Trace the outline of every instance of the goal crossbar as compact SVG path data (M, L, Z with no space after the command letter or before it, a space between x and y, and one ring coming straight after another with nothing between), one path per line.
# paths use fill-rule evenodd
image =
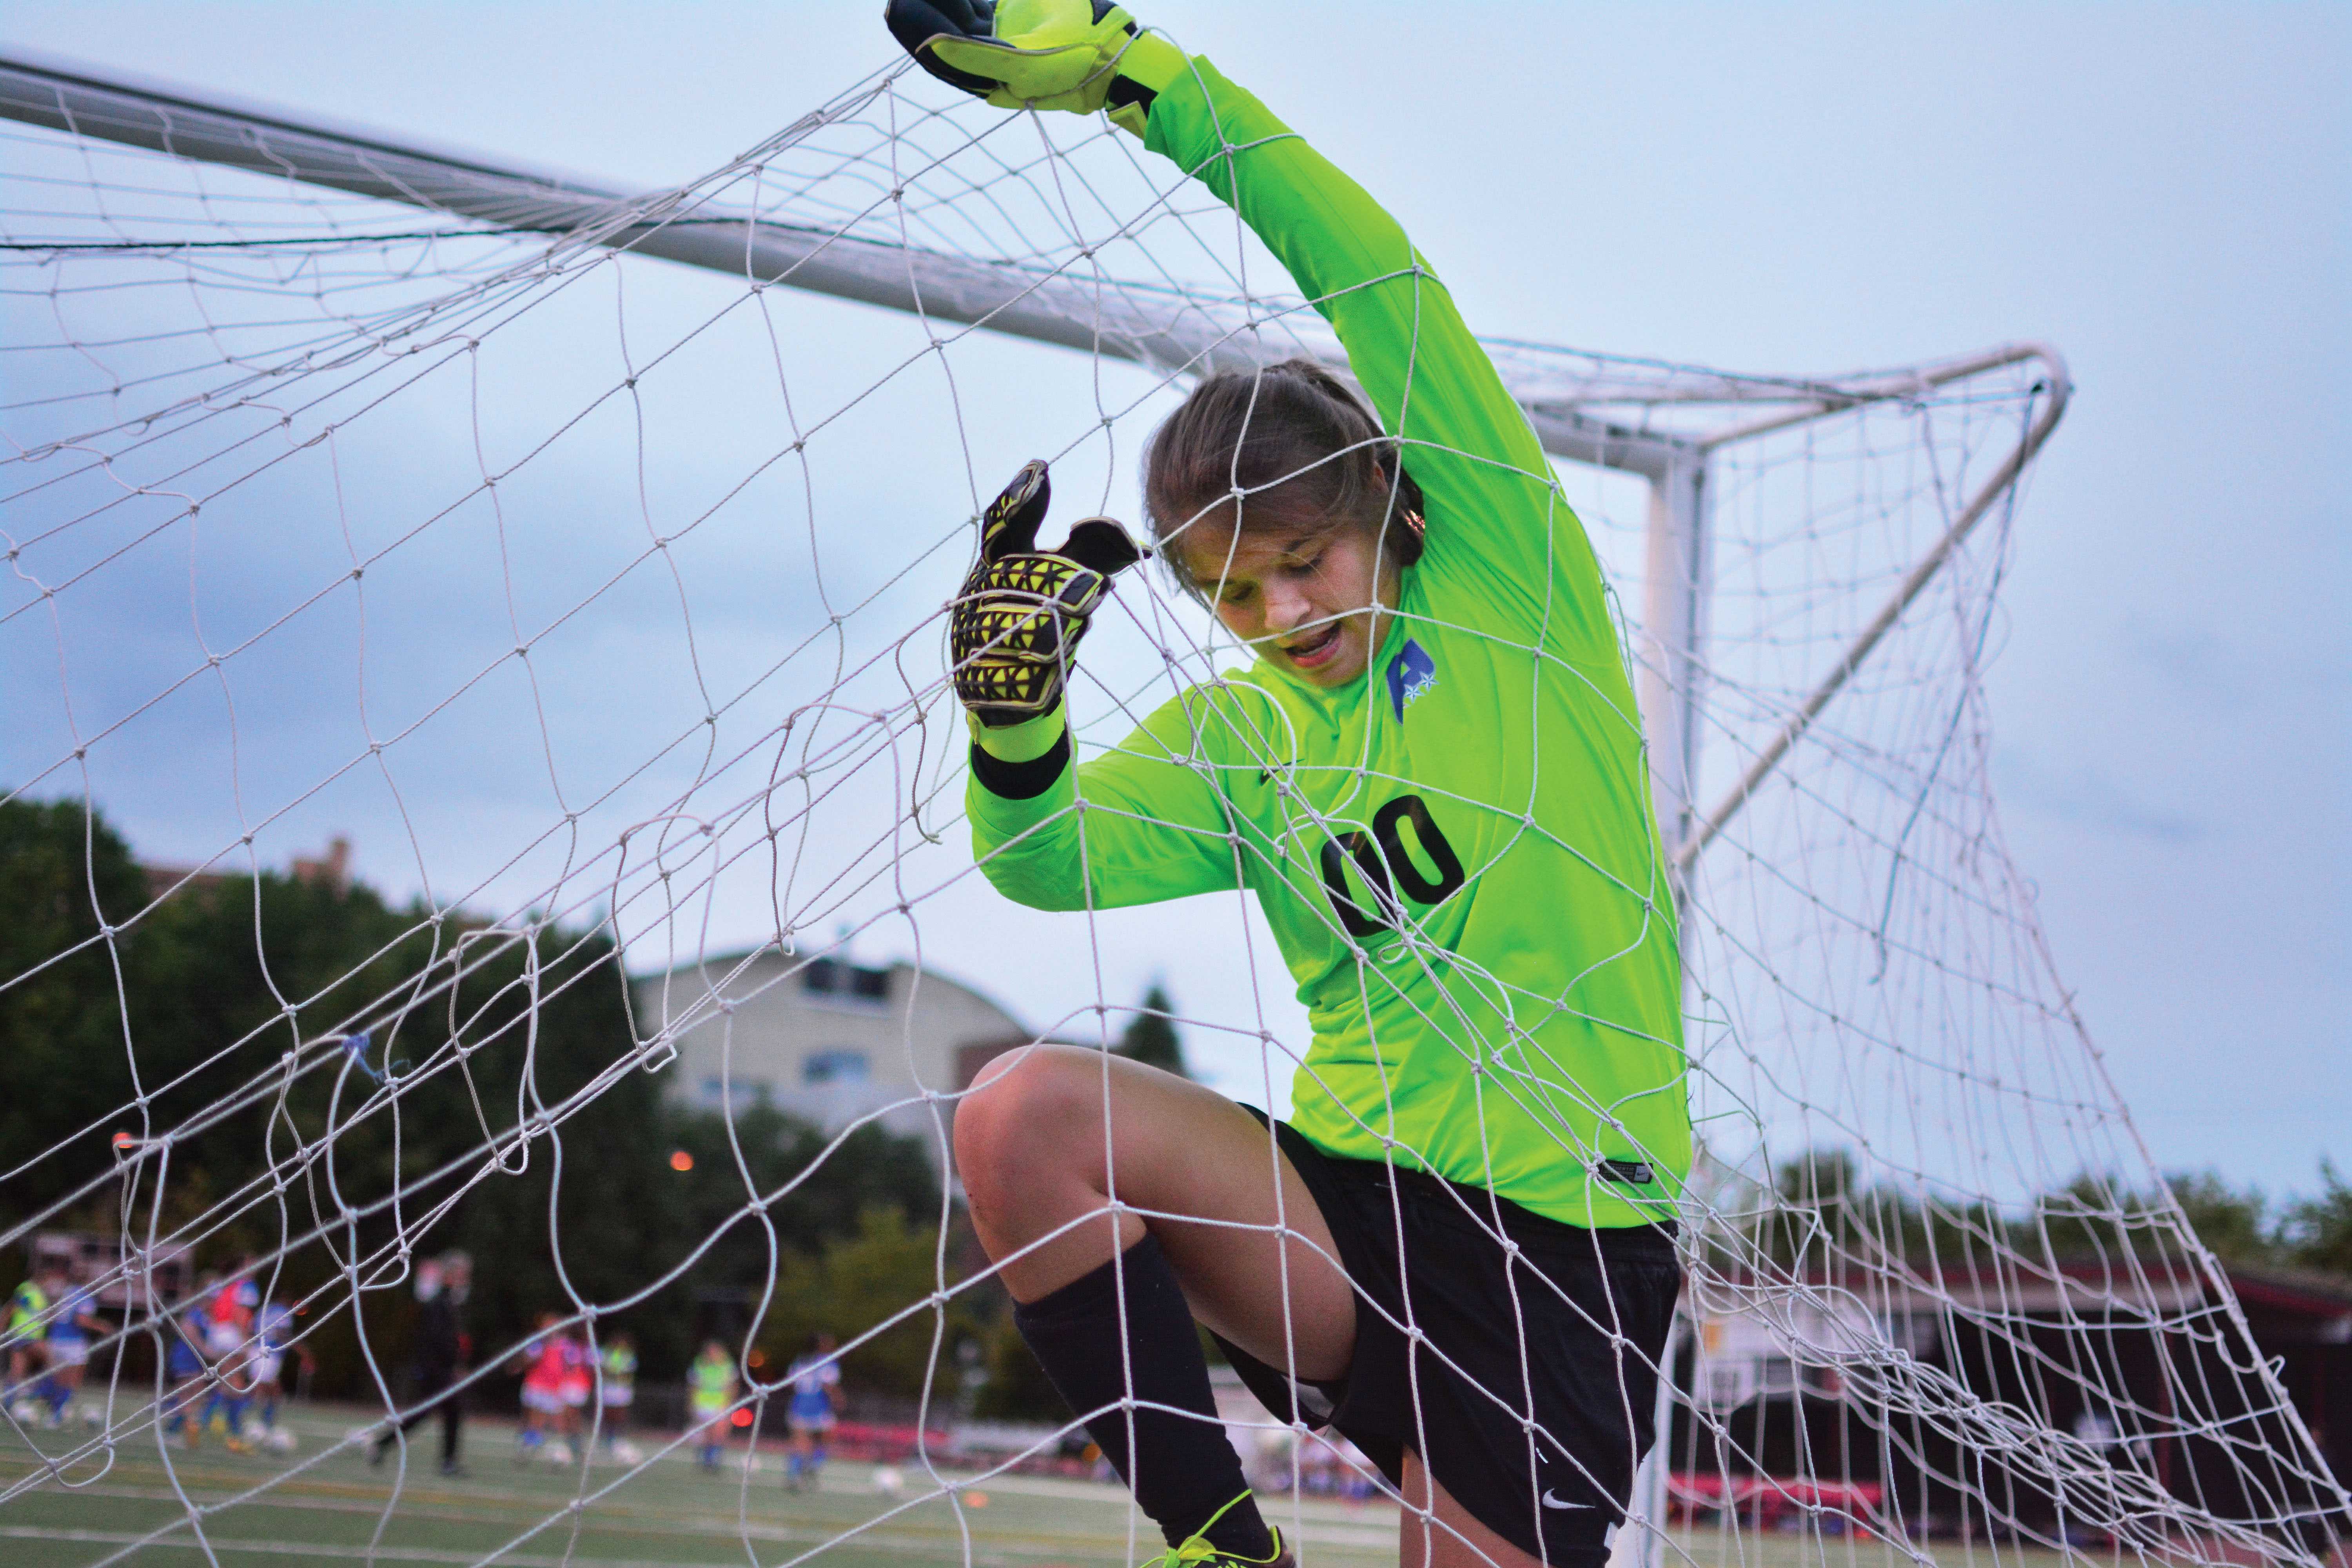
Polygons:
M1164 287L1098 284L1045 268L991 264L726 210L696 190L637 193L568 174L415 142L13 48L0 55L0 118L449 214L499 229L572 236L616 249L1189 374L1250 367L1267 355L1249 330L1265 312ZM1552 402L1528 410L1549 450L1562 458L1654 476L1690 447L1686 437L1623 426ZM776 139L785 143L836 118L839 110L809 115Z
M1041 267L991 263L728 210L699 191L634 192L577 175L457 150L15 48L0 51L0 118L452 215L499 229L574 237L608 247L1190 374L1251 366L1276 349L1261 348L1249 329L1270 317L1244 304L1164 286L1098 283ZM1883 395L1843 380L1785 380L1623 362L1561 386L1556 377L1532 377L1513 391L1553 456L1658 479L1672 466L1727 438L1667 431L1596 416L1592 406L1766 403L1790 406L1757 426L1773 429ZM783 145L840 116L840 107L808 116L774 140Z

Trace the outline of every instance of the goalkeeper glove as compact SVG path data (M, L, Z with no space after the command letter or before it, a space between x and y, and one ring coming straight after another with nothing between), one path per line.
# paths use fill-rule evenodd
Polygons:
M885 19L902 47L930 74L1003 109L1031 107L1089 113L1108 108L1113 124L1141 137L1151 101L1186 68L1183 52L1163 38L1141 30L1123 8L1106 0L889 0Z
M1050 712L1060 700L1070 660L1089 620L1117 574L1141 558L1142 552L1118 521L1099 516L1077 522L1058 551L1036 551L1035 536L1047 510L1050 491L1045 463L1028 462L983 514L980 557L950 605L950 639L958 699L985 725L1007 726Z

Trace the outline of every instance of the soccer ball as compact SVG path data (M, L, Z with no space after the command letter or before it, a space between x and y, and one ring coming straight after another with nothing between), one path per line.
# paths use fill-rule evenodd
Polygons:
M884 1497L897 1498L904 1489L904 1477L900 1470L892 1466L877 1466L873 1471L871 1479L874 1489Z

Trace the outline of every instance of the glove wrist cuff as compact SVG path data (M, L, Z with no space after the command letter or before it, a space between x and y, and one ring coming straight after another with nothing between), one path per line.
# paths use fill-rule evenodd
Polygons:
M1011 763L1031 763L1051 752L1066 733L1066 709L1059 703L1046 714L1005 726L989 726L975 713L966 711L967 723L974 743L995 759Z
M1139 138L1145 135L1150 110L1158 94L1175 83L1188 68L1189 59L1180 48L1158 34L1139 30L1129 39L1118 58L1115 78L1109 89L1106 107L1110 121Z
M1138 30L1118 58L1118 76L1155 95L1170 87L1183 74L1189 63L1187 56L1176 45L1156 32Z

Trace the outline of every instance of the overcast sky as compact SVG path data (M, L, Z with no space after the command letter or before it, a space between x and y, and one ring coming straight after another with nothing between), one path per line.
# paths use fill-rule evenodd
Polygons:
M2323 1154L2352 1165L2351 622L2341 471L2352 441L2344 366L2352 361L2352 13L2340 5L1181 5L1147 14L1255 89L1398 212L1480 331L1747 370L1818 372L1915 362L2020 338L2046 339L2066 353L2079 390L2022 513L1993 700L2004 823L2077 1002L2159 1163L2308 1190ZM647 187L672 184L721 162L891 58L876 5L151 5L16 0L0 18L6 41ZM1116 999L1163 969L1180 998L1214 986L1138 938L1103 983ZM101 799L143 847L174 840L167 805ZM404 893L417 882L395 847L361 840L361 872ZM1033 1016L1061 1005L1005 978L991 987ZM1224 1087L1250 1089L1241 1059L1211 1050Z

